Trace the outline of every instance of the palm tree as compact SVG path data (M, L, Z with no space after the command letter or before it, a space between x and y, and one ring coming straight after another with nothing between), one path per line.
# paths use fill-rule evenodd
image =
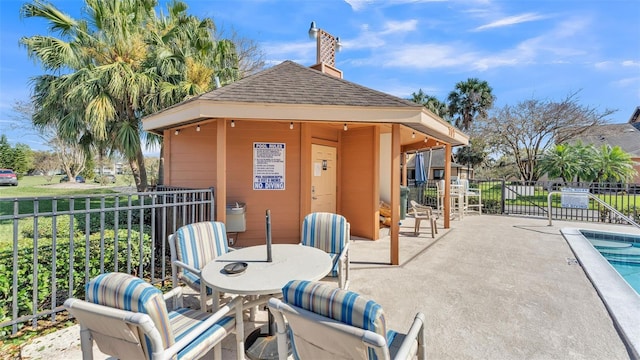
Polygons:
M157 111L197 95L211 90L216 84L216 79L222 85L238 80L243 75L239 70L239 60L234 43L228 40L215 41L210 35L216 31L213 21L207 18L202 20L186 14L186 4L179 2L173 2L168 7L169 16L156 20L150 39L153 55L149 57L148 68L158 79L158 91L148 98L147 105L151 111ZM164 149L161 137L149 133L146 138L148 146L160 146L160 158L163 158ZM163 164L161 161L158 167L158 184L163 184Z
M435 97L424 93L422 89L419 89L418 93L414 92L409 100L422 105L435 114L440 117L449 122L451 122L447 105L439 100Z
M539 168L539 173L544 174L546 173L550 179L561 177L564 183L572 181L578 172L580 167L580 158L576 156L575 148L568 144L558 144L545 151L538 164Z
M186 14L186 4L176 1L169 4L169 16L157 17L154 11L157 0L86 0L86 19L75 20L48 3L36 0L21 7L23 17L39 17L49 22L51 31L60 37L38 35L20 39L30 56L39 61L51 73L34 78L34 123L43 125L55 124L61 137L70 142L85 144L98 141L110 144L128 160L138 191L146 191L147 177L142 149L142 141L149 143L158 142L158 138L146 134L142 129L141 118L145 115L210 89L216 75L226 82L237 79L237 62L232 44L214 39L212 19L200 20Z
M476 78L470 78L465 82L458 82L455 87L455 90L450 93L448 97L448 102L449 114L454 120L454 125L463 130L468 130L476 117L480 116L487 117L487 112L493 105L495 98L492 94L492 89L486 81L481 81Z
M630 154L627 153L618 146L612 147L606 144L601 146L598 152L595 165L597 166L597 181L624 181L634 176L636 172L633 167L633 162Z

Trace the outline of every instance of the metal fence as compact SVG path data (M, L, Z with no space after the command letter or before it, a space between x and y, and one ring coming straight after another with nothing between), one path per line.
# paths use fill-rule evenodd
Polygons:
M0 338L15 333L29 321L35 329L40 319L56 320L56 314L63 310L62 303L69 297L84 297L84 286L90 279L101 273L113 271L126 272L146 279L155 284L171 279L170 255L166 237L182 225L199 221L215 220L214 189L187 189L158 187L152 192L92 195L61 197L0 198L0 309Z
M548 218L548 194L552 191L558 191L563 188L586 189L600 199L636 221L640 221L640 184L598 183L587 183L583 182L561 183L557 181L545 181L533 182L494 180L470 180L470 187L481 189L482 213L489 214L514 215ZM588 209L562 208L560 196L552 197L552 217L559 220L616 223L625 222L596 201L590 201ZM437 207L439 194L437 188L437 181L431 180L421 186L409 186L409 198L426 205Z

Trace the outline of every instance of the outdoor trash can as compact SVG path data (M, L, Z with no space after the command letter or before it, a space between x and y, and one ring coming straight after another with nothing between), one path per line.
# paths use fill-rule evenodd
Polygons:
M246 203L236 202L235 203L227 204L226 209L226 232L242 232L246 231Z
M401 186L400 189L400 219L403 220L406 218L407 206L408 201L409 187Z

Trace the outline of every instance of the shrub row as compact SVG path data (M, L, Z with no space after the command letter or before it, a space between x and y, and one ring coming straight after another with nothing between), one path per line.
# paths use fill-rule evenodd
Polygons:
M68 235L69 225L62 226L63 218L58 221L58 240L55 245L55 252L49 233L49 238L45 238L46 233L39 221L38 232L44 239L36 249L32 246L24 246L18 250L18 266L16 270L19 281L17 296L18 316L33 314L34 278L34 254L37 253L37 297L36 312L52 308L54 259L55 253L55 271L56 305L60 305L66 299L71 296L84 298L84 289L85 279L97 276L101 271L100 263L103 258L105 272L113 271L117 270L125 272L129 269L136 276L141 261L146 270L151 262L151 242L148 235L142 234L142 256L140 252L140 233L134 229L129 232L125 229L118 230L117 253L114 230L104 230L104 243L101 245L100 233L92 233L89 237L88 249L85 235L78 232L74 233L73 252L70 251L71 245L69 238L61 233L66 229ZM1 276L0 281L0 322L12 318L13 289L12 276ZM13 275L13 254L11 250L0 251L0 273ZM0 338L10 334L10 327L0 328Z

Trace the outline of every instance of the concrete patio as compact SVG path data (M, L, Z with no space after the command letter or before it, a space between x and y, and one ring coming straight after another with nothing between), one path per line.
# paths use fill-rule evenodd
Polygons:
M389 266L389 236L375 242L353 238L351 253L352 268L350 289L373 298L384 307L388 327L405 332L417 311L425 312L427 320L427 356L431 359L630 359L629 355L605 307L559 231L563 226L635 233L640 233L637 229L627 226L555 221L553 226L547 226L547 220L499 216L467 216L461 221L451 221L452 229L440 230L435 239L431 239L429 230L424 227L421 236L413 236L413 220L409 218L401 222L400 266ZM22 348L22 359L81 359L77 326L70 328L33 340ZM233 338L228 337L223 344L223 359L235 359ZM262 311L257 323L247 324L245 333L263 324L266 317ZM106 358L95 350L96 359Z

